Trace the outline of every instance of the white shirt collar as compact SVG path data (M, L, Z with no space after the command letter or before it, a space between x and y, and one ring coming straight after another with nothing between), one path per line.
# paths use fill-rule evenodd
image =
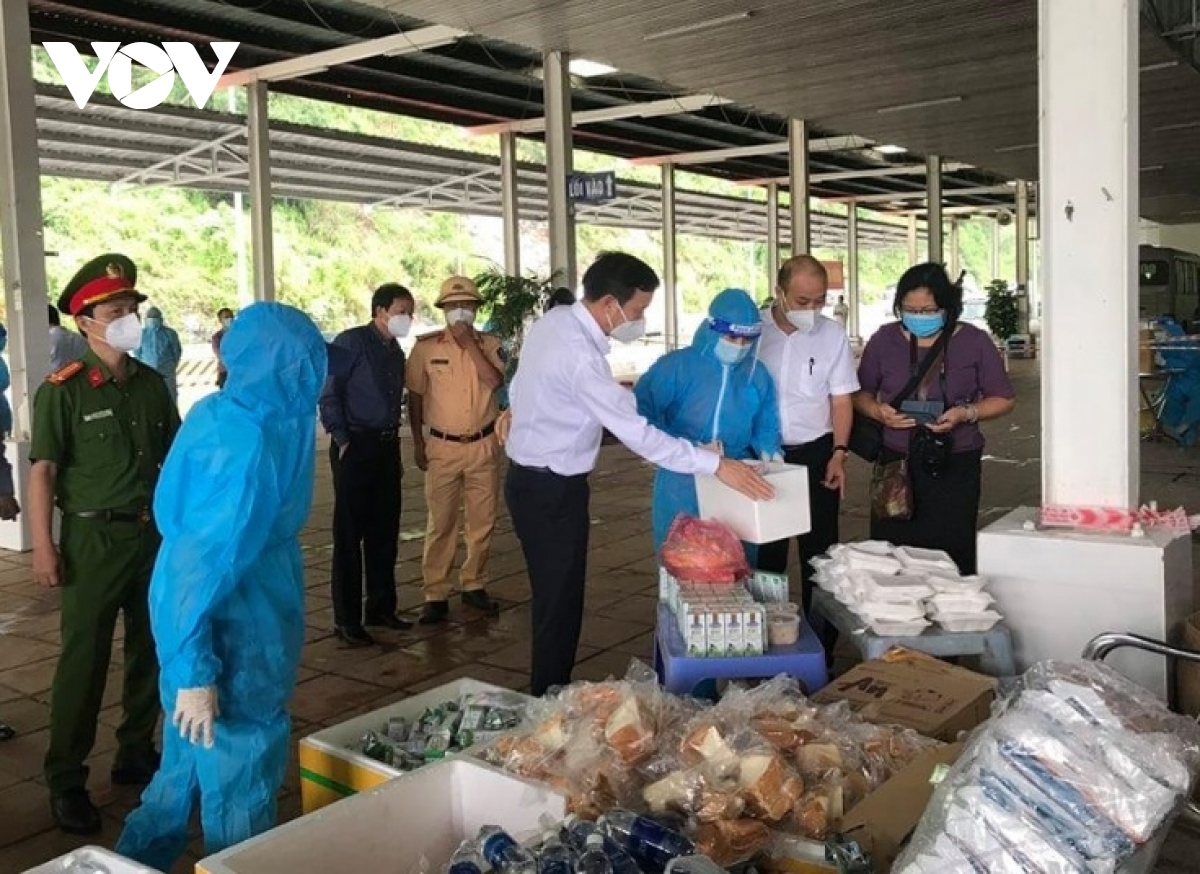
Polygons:
M611 352L611 342L601 329L595 318L581 300L571 305L571 310L576 319L581 323L587 336L604 356Z

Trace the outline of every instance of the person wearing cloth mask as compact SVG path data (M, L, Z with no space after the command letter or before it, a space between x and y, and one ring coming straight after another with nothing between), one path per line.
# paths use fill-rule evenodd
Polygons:
M867 344L858 370L862 389L853 397L856 411L884 425L883 448L877 466L907 458L913 510L908 520L884 519L872 514L869 536L897 544L948 551L964 575L976 572L976 529L981 487L983 437L978 423L1007 415L1015 406L1015 394L996 347L987 333L969 324L957 322L962 310L962 288L951 282L942 264L924 263L908 269L897 284L893 310L901 321L882 327ZM914 401L934 404L936 414L928 409L912 414L892 404L930 354L936 355L920 384L909 396ZM948 438L947 452L909 454L920 443L934 445L942 441L917 439L919 429Z
M200 401L189 414L165 463L153 506L164 537L150 588L150 615L162 669L161 704L167 716L162 767L128 818L116 850L158 871L170 871L187 845L189 818L198 802L207 854L216 853L275 826L278 792L286 771L290 733L288 710L304 641L304 570L299 538L312 506L316 402L327 373L327 347L313 322L297 309L278 303L256 303L243 311L223 342L229 376L225 389Z
M142 342L133 354L137 359L158 372L164 379L172 399L177 402L177 373L182 351L181 343L177 332L164 324L161 312L157 307L149 307L146 312L143 322Z
M584 299L572 305L555 307L533 324L524 343L518 368L510 390L511 412L499 432L510 460L504 494L526 560L531 587L531 693L541 697L551 686L570 683L583 617L588 543L590 524L588 475L597 461L604 428L637 454L660 466L685 475L710 474L753 499L771 499L772 487L751 467L657 430L637 413L635 396L615 381L607 359L611 338L628 343L639 339L645 332L644 314L660 281L652 268L636 257L612 251L599 256L583 275Z
M487 595L485 570L499 501L500 446L494 432L498 413L496 393L504 381L499 339L473 328L482 298L473 281L456 275L444 282L434 306L443 310L448 328L423 336L417 343L406 366L409 417L416 465L425 473L425 495L428 513L422 565L424 605L420 620L423 625L444 622L449 612L450 576L457 547L460 512L464 517L465 558L460 572L463 604L490 615L498 614L498 605Z
M320 420L331 437L330 454L335 498L331 584L336 636L350 647L365 647L375 643L363 625L405 631L412 623L398 616L395 571L401 509L401 470L399 434L405 381L405 356L398 341L410 332L415 303L411 292L401 284L385 283L372 293L370 323L341 332L332 342L353 356L353 363L330 374L319 397ZM365 610L363 601L364 575L366 592Z
M212 349L217 362L218 374L216 385L219 389L223 387L228 376L221 352L221 345L224 337L234 321L234 311L228 308L221 308L217 314L218 320L221 327L212 337L211 342Z
M759 350L761 361L774 379L779 405L784 461L808 468L811 530L797 538L803 605L806 611L812 599L811 560L839 541L840 500L846 484L845 460L853 415L852 395L859 387L846 331L839 323L820 314L827 301L828 281L825 266L808 254L791 257L780 266L773 305L764 314L764 328ZM790 541L784 540L759 547L758 568L769 572L786 573ZM829 654L835 641L831 633L823 642Z
M90 346L84 357L51 374L34 396L30 457L32 465L27 507L33 543L33 577L41 586L61 588L61 652L51 691L49 745L44 765L54 819L63 831L88 835L101 830L101 819L87 792L87 759L94 745L118 612L124 617L124 718L117 732L118 747L110 776L114 785L145 785L160 764L153 742L158 716L158 668L148 609L149 582L161 539L150 506L159 473L179 425L179 416L161 375L128 356L142 342L137 307L146 298L136 290L136 265L124 255L108 254L89 262L72 278L59 300L60 310L71 315ZM60 540L54 543L52 521L55 504L62 512Z
M637 383L634 391L639 414L668 434L711 448L732 459L770 458L780 452L779 422L774 383L764 367L758 366L754 354L763 325L753 299L742 289L726 289L715 297L689 348L677 350L661 357ZM677 514L699 515L694 476L660 468L655 477L652 523L655 553L659 551Z

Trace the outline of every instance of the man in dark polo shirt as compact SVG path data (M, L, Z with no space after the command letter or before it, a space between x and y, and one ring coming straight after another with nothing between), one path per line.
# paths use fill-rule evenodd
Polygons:
M397 341L410 331L415 302L410 291L397 283L381 285L372 296L372 322L340 333L332 343L353 355L344 371L331 373L320 396L320 419L331 436L330 455L335 496L333 565L331 585L336 633L340 640L355 648L375 643L363 626L380 626L395 630L409 629L411 623L397 616L395 573L401 504L401 475L399 433L405 378L405 356ZM366 593L365 610L363 602L364 572Z
M33 574L38 584L61 589L61 652L52 688L50 738L44 765L54 819L64 831L87 835L101 830L101 817L88 796L86 759L93 748L118 612L124 617L124 719L117 731L118 748L111 775L114 785L148 784L160 762L152 741L159 713L158 668L148 612L148 586L161 539L150 513L151 500L165 456L179 426L179 417L162 376L128 356L142 338L136 307L146 298L135 290L136 267L128 258L113 253L93 260L78 272L59 299L59 310L73 316L89 347L82 357L51 374L35 395L30 456L32 463L28 508L33 540ZM62 510L61 536L56 547L52 533L52 509L55 504Z

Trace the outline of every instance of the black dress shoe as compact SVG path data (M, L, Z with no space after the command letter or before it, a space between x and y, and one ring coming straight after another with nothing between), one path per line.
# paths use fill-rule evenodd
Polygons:
M392 613L392 615L368 616L363 624L370 626L382 627L397 631L409 630L412 626L412 622L401 618Z
M80 788L69 790L51 797L51 807L53 818L61 830L70 834L89 835L99 832L102 828L100 813L92 803L86 789Z
M159 753L153 751L139 756L128 758L115 763L111 772L111 780L114 785L129 786L143 786L149 784L158 770L161 763L161 757Z
M347 626L335 625L335 634L337 638L350 647L357 648L372 646L375 642L373 638L360 626Z
M494 600L483 590L471 590L463 593L462 600L465 605L485 613L490 616L497 616L500 610L500 605Z
M446 621L449 611L448 601L442 600L425 602L419 621L423 625L429 625L438 624Z
M16 736L16 731L6 723L0 720L0 741L4 741L9 740Z

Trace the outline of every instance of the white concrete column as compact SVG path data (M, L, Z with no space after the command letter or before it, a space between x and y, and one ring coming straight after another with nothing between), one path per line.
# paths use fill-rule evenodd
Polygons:
M676 223L675 200L675 176L674 165L667 163L661 167L661 202L663 261L664 265L662 290L665 300L665 345L668 352L679 347L679 302L676 284Z
M909 214L908 219L907 238L909 266L912 266L918 263L919 254L918 245L918 224L916 214Z
M1133 507L1139 499L1139 457L1136 371L1138 151L1138 4L1128 0L1039 0L1040 181L1039 226L1043 249L1041 286L1050 290L1044 300L1042 415L1043 500L1053 504Z
M948 271L952 281L957 279L961 271L960 234L960 229L958 219L950 219L949 248L949 256Z
M275 301L275 283L273 253L273 234L269 120L268 109L268 86L266 82L257 81L247 85L250 208L251 216L252 263L254 295L256 301Z
M1016 284L1019 292L1018 303L1020 312L1019 319L1019 328L1021 333L1028 333L1031 304L1029 284L1029 196L1028 183L1023 180L1018 180L1016 186L1016 243L1015 256Z
M500 134L500 171L504 257L505 273L510 276L521 276L521 262L517 162L515 133L507 131Z
M18 500L25 505L33 394L49 371L49 349L45 257L34 89L31 60L31 38L27 0L0 0L0 249L2 253L14 422L11 442L6 445L6 457L12 467ZM23 513L15 522L0 523L0 548L27 550L32 544Z
M941 157L934 155L927 157L927 223L928 252L927 262L943 262L943 221L942 196Z
M236 253L236 261L238 296L238 307L243 308L251 304L253 299L249 284L247 273L245 213L245 194L239 189L233 192L234 242ZM226 109L231 115L237 113L236 96L238 89L231 87L226 89L227 100Z
M1000 273L1001 269L1000 262L1001 235L1001 227L999 222L993 219L991 226L991 244L990 267L991 276L988 279L995 279L1000 278Z
M776 286L780 262L779 190L778 183L768 183L767 188L767 239L766 246L767 250L766 261L768 277L767 285L769 294L773 294Z
M791 255L810 253L811 241L809 205L809 159L808 126L804 120L789 119L789 138L791 213Z
M568 196L567 179L573 168L573 153L571 91L569 68L569 56L563 52L551 51L544 54L543 69L546 128L545 133L550 255L551 271L556 274L555 283L560 282L574 290L577 284L576 248L574 211Z
M847 272L846 279L849 313L847 328L849 336L853 338L859 336L860 313L858 214L858 207L854 200L847 204Z

